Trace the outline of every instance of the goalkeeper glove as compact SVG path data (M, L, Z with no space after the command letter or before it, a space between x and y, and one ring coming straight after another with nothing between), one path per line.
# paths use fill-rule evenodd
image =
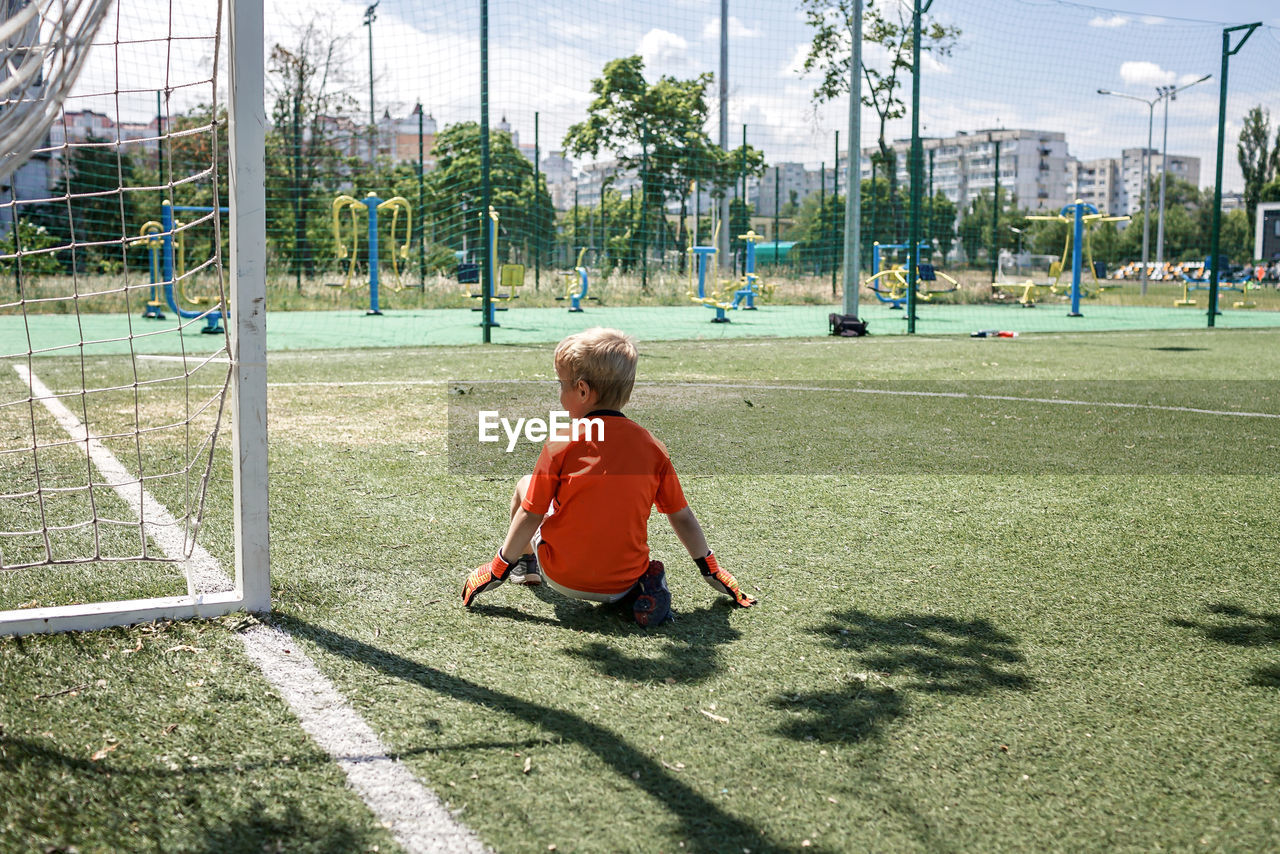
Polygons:
M475 569L468 575L462 590L462 598L464 606L470 607L474 598L480 593L500 585L506 580L510 567L500 550L490 562Z
M706 557L699 559L695 559L705 581L716 591L731 596L740 607L749 607L758 601L741 591L739 584L733 575L719 566L716 557L710 551Z

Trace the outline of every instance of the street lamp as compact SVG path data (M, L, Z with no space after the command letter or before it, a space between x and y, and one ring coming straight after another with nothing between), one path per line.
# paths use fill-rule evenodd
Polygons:
M371 129L376 127L374 99L374 80L372 24L376 19L375 11L381 0L376 0L365 9L363 25L368 27L369 59L370 121ZM370 154L376 156L376 150Z
M1158 97L1164 100L1164 124L1162 148L1162 165L1158 209L1158 221L1156 255L1158 265L1163 265L1164 255L1164 222L1167 158L1168 107L1170 101L1175 100L1177 93L1210 79L1212 75L1207 74L1192 82L1179 87L1169 86L1157 87Z
M1154 107L1161 97L1148 100L1140 97L1101 88L1096 93L1134 100L1147 105L1149 110L1148 139L1143 158L1143 184L1142 188L1143 208L1143 237L1140 294L1147 294L1149 251L1149 174L1150 168Z

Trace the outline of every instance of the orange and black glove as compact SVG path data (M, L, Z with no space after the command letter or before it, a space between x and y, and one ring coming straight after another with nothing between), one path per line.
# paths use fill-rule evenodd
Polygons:
M749 607L758 601L741 591L739 584L733 575L719 566L716 558L711 551L705 558L695 560L706 583L718 592L726 594L733 598L736 604L742 607Z
M481 593L502 584L506 579L509 572L510 565L499 551L490 562L475 569L468 575L462 590L462 599L465 606L470 607L474 598Z

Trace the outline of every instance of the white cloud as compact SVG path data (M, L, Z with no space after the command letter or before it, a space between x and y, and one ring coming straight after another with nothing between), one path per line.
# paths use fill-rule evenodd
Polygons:
M1129 20L1126 16L1118 14L1110 17L1106 17L1098 16L1091 19L1088 25L1096 28L1114 28L1121 27L1127 24Z
M1159 25L1166 23L1167 19L1157 16L1142 16L1139 20L1142 24L1150 26Z
M728 35L731 39L746 38L758 38L763 35L763 30L750 28L735 16L730 15L728 19L729 31ZM709 18L705 22L702 34L703 39L718 39L720 34L720 20L718 16Z
M817 78L819 74L815 71L806 72L804 68L805 61L809 53L811 45L807 42L796 45L791 58L780 72L786 77Z
M637 52L642 56L647 67L653 65L682 57L689 47L687 40L676 34L660 28L655 28L650 30L641 38Z
M1165 69L1155 63L1147 61L1125 61L1120 68L1120 75L1126 84L1134 86L1158 86L1172 84L1177 78L1176 73Z

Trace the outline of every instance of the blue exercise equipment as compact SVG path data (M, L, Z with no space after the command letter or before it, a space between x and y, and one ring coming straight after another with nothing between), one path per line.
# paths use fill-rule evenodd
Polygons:
M185 269L183 231L174 214L180 212L215 213L214 207L174 205L168 200L162 202L160 222L151 221L143 224L140 234L149 249L151 296L143 316L155 319L163 319L162 307L157 298L156 287L160 286L170 309L185 320L204 319L205 325L200 331L204 334L220 334L224 332L221 323L226 313L220 301L205 297L191 297L186 294L186 274ZM211 306L202 310L186 309L179 306L174 290L176 280L183 300L198 306L207 302ZM216 208L219 213L229 213L228 207ZM179 251L175 253L175 242Z
M367 239L366 260L369 277L370 299L367 315L382 316L379 304L379 248L378 225L379 213L391 212L391 260L396 282L393 290L400 291L403 286L400 282L400 261L407 261L412 231L412 213L408 201L399 196L384 200L371 191L364 199L359 200L347 195L339 195L332 203L332 210L334 239L339 251L339 262L347 260L344 282L331 284L332 287L349 288L359 251L358 238L358 215L363 212L367 219ZM351 246L349 250L341 234L341 220L344 212L349 214L351 226ZM396 228L402 213L405 219L405 232L403 244L396 245Z
M908 301L908 269L899 264L884 267L884 252L891 250L909 250L909 244L881 244L877 242L873 244L871 275L864 284L876 297L879 302L890 306L890 310L902 310ZM920 260L921 253L932 252L931 245L922 241L917 246L916 254L917 266L916 297L921 300L930 301L934 295L953 292L959 288L958 282L946 274L938 271L934 265ZM922 289L920 283L937 283L940 277L948 283L950 287Z
M559 274L565 279L566 292L564 296L555 297L557 301L570 300L571 304L568 311L572 313L580 313L584 311L580 303L584 300L594 300L598 301L598 297L588 296L589 286L589 276L588 271L583 262L591 247L583 247L578 254L576 263L572 271L564 271Z
M689 296L693 302L715 310L712 323L726 323L730 321L725 312L729 310L756 310L755 297L768 298L772 289L761 284L755 270L755 245L764 238L751 230L737 238L746 244L745 272L743 277L736 282L732 280L726 281L722 287L708 289L708 276L714 277L714 262L718 249L714 246L690 246L687 251L690 255L690 283ZM720 229L718 223L712 237L715 244ZM692 284L696 275L696 293Z

